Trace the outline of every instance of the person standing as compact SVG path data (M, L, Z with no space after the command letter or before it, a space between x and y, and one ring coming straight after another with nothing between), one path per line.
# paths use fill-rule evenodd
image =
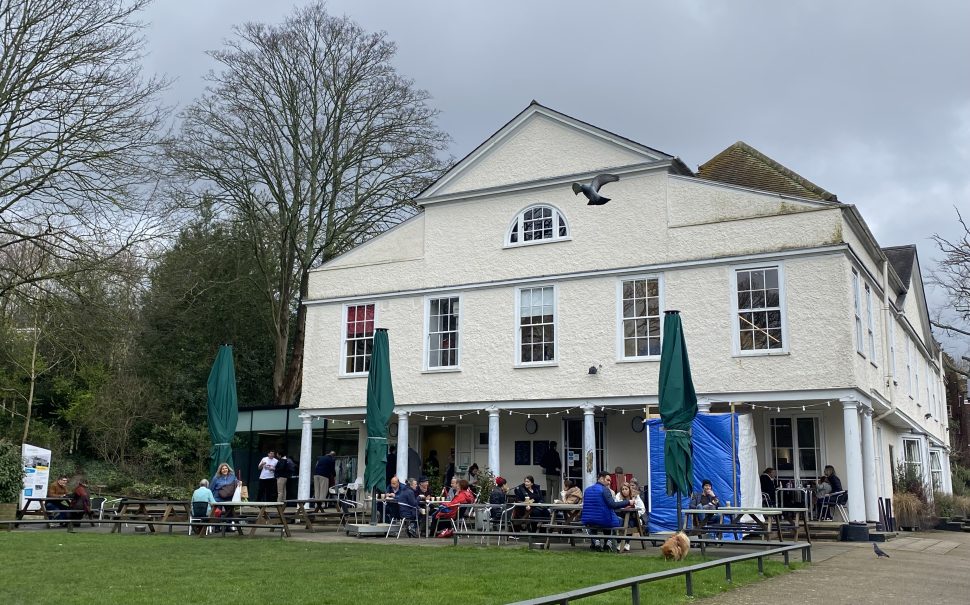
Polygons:
M275 471L277 464L276 454L274 450L270 450L264 458L258 463L259 475L259 485L257 499L262 502L276 501L276 490Z
M546 491L546 497L552 499L559 491L561 483L562 467L562 463L560 455L557 449L557 442L551 441L548 449L543 456L540 462L542 468L545 475Z
M325 455L320 457L317 461L314 470L313 480L314 484L314 496L318 499L325 499L329 497L329 489L335 482L335 451L331 450Z
M287 483L294 475L296 471L296 467L293 461L288 457L286 453L282 453L275 468L275 472L277 496L276 501L285 503L287 494Z

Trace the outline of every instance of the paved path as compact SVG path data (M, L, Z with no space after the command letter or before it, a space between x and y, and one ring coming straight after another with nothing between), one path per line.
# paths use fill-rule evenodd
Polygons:
M884 605L898 603L945 604L970 604L970 533L929 531L906 534L879 546L890 555L890 559L877 559L870 543L836 543L816 542L813 548L813 564L783 576L745 586L733 591L697 602L723 605L762 605L780 602L804 604L814 603L837 604L843 603Z

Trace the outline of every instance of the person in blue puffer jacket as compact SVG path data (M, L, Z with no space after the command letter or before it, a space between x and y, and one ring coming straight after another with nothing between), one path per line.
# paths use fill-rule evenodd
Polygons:
M595 483L584 491L582 514L581 519L584 525L594 534L599 531L605 534L611 533L613 529L622 526L622 521L613 511L630 506L629 500L615 500L609 488L610 474L606 472L599 472ZM616 553L616 546L613 540L607 540L604 547L599 539L592 539L590 549L599 551L607 549Z

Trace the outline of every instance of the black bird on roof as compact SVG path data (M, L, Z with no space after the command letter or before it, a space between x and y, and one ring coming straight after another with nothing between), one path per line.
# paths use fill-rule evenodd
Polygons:
M572 183L572 190L577 196L581 191L588 199L588 205L603 205L611 200L598 194L599 190L604 184L619 181L619 176L611 174L599 174L588 184Z

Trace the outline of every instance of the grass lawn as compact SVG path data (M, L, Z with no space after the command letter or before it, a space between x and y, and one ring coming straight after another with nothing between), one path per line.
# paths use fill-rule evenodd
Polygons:
M524 547L424 547L376 540L357 543L313 543L293 540L216 538L201 540L175 535L114 535L37 531L0 533L0 602L4 605L37 604L157 604L162 603L239 605L254 603L308 604L413 602L422 605L492 605L541 596L674 567L675 563L656 557L613 555L585 550L531 551ZM684 580L680 579L641 585L642 602L684 602ZM713 595L728 589L722 568L694 577L696 596ZM759 579L755 563L732 568L735 586ZM580 601L594 605L630 602L629 590ZM781 561L768 561L765 569L767 577L785 572ZM699 553L688 562L700 562Z

